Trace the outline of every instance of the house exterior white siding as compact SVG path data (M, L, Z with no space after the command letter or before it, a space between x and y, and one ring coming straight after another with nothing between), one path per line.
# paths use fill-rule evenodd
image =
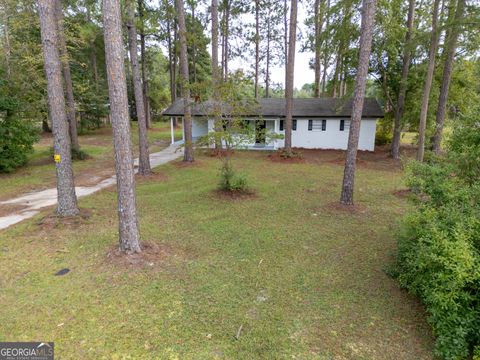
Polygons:
M349 127L350 119L330 118L321 118L303 119L297 119L297 129L292 131L292 147L312 149L329 149L346 150L348 145ZM359 141L359 150L374 151L375 144L376 124L376 119L363 118L361 122ZM194 139L207 135L209 131L214 131L214 123L213 119L199 118L193 118L192 127ZM280 130L280 119L273 119L265 119L267 131L284 135L284 130ZM284 139L278 139L263 145L267 149L278 149L284 146ZM244 144L245 147L254 148L262 148L257 144L254 143L250 144ZM311 120L313 125L311 130L309 130L309 120ZM342 119L344 126L341 131L341 123ZM250 120L254 127L254 120ZM326 121L322 127L322 120Z
M328 119L315 118L311 119L297 119L297 129L292 131L292 147L314 149L333 149L346 150L348 145L349 127L350 119ZM374 151L376 127L376 119L362 119L361 124L359 140L359 150L363 150ZM313 126L312 130L308 130L309 120L318 121L318 127ZM278 140L276 145L279 149L284 146L284 140ZM326 120L324 131L321 129L321 120ZM340 131L340 126L341 120L344 120L344 130ZM279 130L279 133L284 135L285 132Z
M209 131L207 119L203 118L194 118L196 117L192 118L192 135L193 139L198 139L199 137L207 135Z

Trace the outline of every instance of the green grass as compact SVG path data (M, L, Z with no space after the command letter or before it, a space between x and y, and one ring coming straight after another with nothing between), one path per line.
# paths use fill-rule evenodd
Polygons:
M166 165L157 169L159 176L139 182L137 191L142 240L162 247L164 255L151 266L131 267L111 261L106 255L117 244L116 193L108 190L80 200L80 206L91 211L91 217L71 225L40 226L37 221L51 211L0 233L0 322L2 326L0 341L54 340L58 357L65 359L431 359L432 339L420 305L397 286L383 271L391 264L397 220L410 207L405 199L394 196L392 192L403 187L402 173L391 166L379 167L369 162L358 169L356 199L362 211L352 213L336 209L343 167L330 162L295 164L272 163L265 153L239 152L234 157L234 167L247 175L256 197L236 200L220 199L215 194L220 164L216 159L202 155L193 166ZM69 274L59 277L52 275L65 266L72 270ZM234 338L242 325L239 339Z
M53 141L51 136L44 136L39 143L34 146L34 151L29 157L29 161L27 165L10 174L0 174L0 199L7 199L29 191L38 190L55 187L55 168L52 156ZM111 128L107 127L86 133L80 136L79 141L82 149L91 157L87 160L74 162L74 174L78 176L84 173L86 178L88 172L95 172L96 168L104 170L110 169L113 174L113 144ZM170 130L170 124L163 122L153 123L152 130L148 131L148 136L150 147L150 152L154 152L159 151L167 146L170 142L171 137ZM138 130L135 121L132 124L132 140L134 148L134 153L138 155ZM175 137L177 141L182 138L181 128L177 128L175 132Z

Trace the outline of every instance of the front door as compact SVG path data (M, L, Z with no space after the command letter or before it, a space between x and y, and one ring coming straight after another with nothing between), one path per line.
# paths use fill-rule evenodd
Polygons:
M258 120L256 121L255 122L255 127L256 131L255 136L255 143L258 144L265 144L266 120Z

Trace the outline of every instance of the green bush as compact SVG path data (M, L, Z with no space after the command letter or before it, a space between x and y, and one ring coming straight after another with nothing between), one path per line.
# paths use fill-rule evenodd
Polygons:
M375 141L375 145L379 145L379 146L392 143L393 137L393 126L392 128L393 120L393 116L391 113L387 113L383 119L379 120L377 125L376 132Z
M246 177L243 175L238 175L233 169L229 160L223 160L220 176L219 189L223 191L234 192L246 192L248 189L248 183Z
M470 162L466 165L465 160L478 153L479 143L474 135L469 139L456 133L452 138L447 158L431 157L428 163L411 162L407 167L407 184L417 195L416 210L407 216L399 236L397 265L395 273L400 284L419 297L425 304L436 339L436 353L444 359L465 359L472 355L473 349L477 348L477 358L480 342L480 176ZM463 126L477 124L464 119L463 124L456 131L464 131Z
M11 118L8 119L0 120L0 173L8 173L23 165L27 162L29 153L33 152L33 145L38 139L38 132L30 122Z

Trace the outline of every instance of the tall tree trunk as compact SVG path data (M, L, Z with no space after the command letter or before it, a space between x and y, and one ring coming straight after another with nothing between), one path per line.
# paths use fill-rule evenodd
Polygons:
M143 0L138 0L139 17L141 24L140 38L141 58L142 79L145 114L147 129L151 127L151 116L149 95L148 86L147 76L146 53L146 38L144 26L144 5Z
M224 46L225 50L224 51L224 78L225 82L228 78L229 64L229 55L230 57L229 50L229 39L230 33L229 35L230 29L230 7L231 5L230 0L225 0L226 7L225 10L225 25Z
M289 37L288 52L288 58L286 72L286 81L285 96L286 100L285 135L285 150L287 154L291 153L292 141L292 127L293 105L294 72L294 68L296 45L297 12L297 8L298 0L291 0Z
M463 13L465 4L465 0L458 0L457 8L455 14L454 22L453 26L449 32L446 45L446 54L444 66L443 75L436 117L436 126L434 138L433 149L436 154L439 154L441 150L441 146L446 109L450 83L453 67L458 38L460 30L460 23L463 17Z
M336 63L335 68L332 85L332 97L335 98L338 96L338 92L337 88L338 84L338 79L340 71L342 60L342 55L340 45L339 48L336 58Z
M218 37L219 30L218 13L218 0L212 0L211 3L212 30L212 75L214 86L218 86L219 82L219 77L218 70L219 72L218 61L218 42L219 44Z
M137 117L139 140L139 167L138 171L140 175L149 175L151 171L149 155L146 120L144 97L139 66L138 57L137 34L135 23L135 1L129 0L127 12L128 12L128 24L127 22L130 56L132 68L132 74L134 89L134 93Z
M259 20L260 0L255 0L255 81L254 85L255 89L255 98L259 98L259 68L260 48L260 41L259 24L260 18Z
M285 71L285 86L286 88L287 80L287 76L288 50L288 5L287 0L284 0L283 16L284 24L284 43Z
M111 115L111 120L113 131L117 185L119 228L119 243L121 251L129 253L141 252L140 237L137 217L135 184L131 137L124 61L124 52L121 25L120 1L116 0L103 0L103 15L106 63Z
M320 87L321 65L321 57L320 59L321 49L320 39L321 33L321 27L320 0L315 0L314 7L314 48L315 52L314 69L315 73L314 88L314 97L319 99L320 95Z
M192 134L192 123L190 103L189 71L188 66L186 31L185 16L183 0L175 0L176 6L179 29L180 55L180 82L181 94L184 104L184 130L185 138L184 161L189 162L194 161L193 141Z
M265 97L268 98L270 97L270 69L271 55L270 51L271 43L271 33L270 29L271 25L270 23L270 19L267 19L267 39L266 60L266 64L265 85Z
M218 4L218 0L212 0L211 3L212 31L212 55L211 64L212 72L213 88L214 112L214 130L219 131L221 126L220 111L218 102L219 100L219 89L220 81L218 52L219 40L218 38L219 34ZM215 141L215 148L217 149L221 148L221 141L216 136Z
M54 142L54 157L56 164L57 190L57 199L58 203L57 212L58 216L73 216L79 214L75 190L71 158L71 149L70 144L63 86L62 71L62 66L57 47L58 37L56 23L56 13L55 2L48 0L38 0L38 7L40 18L40 25L46 76L47 80L47 87L49 110L51 119Z
M394 159L398 159L400 156L401 124L401 120L404 112L405 101L407 86L407 82L412 51L411 47L412 43L412 34L414 25L415 9L415 0L409 0L409 7L407 21L407 29L405 37L405 42L403 54L403 60L400 86L395 114L394 129L391 153Z
M342 205L353 205L354 185L359 136L362 116L368 70L369 60L371 49L375 14L376 0L363 0L361 29L360 34L360 49L358 67L353 99L351 121L345 165L341 196L340 201Z
M328 46L327 39L325 39L325 44L324 48L323 61L324 61L323 65L322 86L322 93L325 93L326 89L326 85L327 79L326 80L329 61ZM330 0L327 0L327 3L325 11L326 23L325 31L328 33L329 29L329 24L330 18L329 14L330 8Z
M440 0L435 0L434 4L432 22L431 40L429 54L427 73L423 91L423 95L422 102L419 125L419 137L417 155L416 157L418 161L423 161L425 145L425 136L427 117L431 86L432 84L435 66L435 59L437 51L438 41L439 36L437 26Z
M7 78L10 79L11 73L11 50L9 28L9 21L8 6L9 5L5 4L3 14L3 23L4 47L5 61L7 73Z
M64 20L62 0L55 0L55 4L58 42L58 47L63 69L63 72L65 85L67 112L67 117L69 125L69 132L71 143L71 149L78 152L80 149L78 138L75 105L73 90L73 86L69 62L64 31Z

